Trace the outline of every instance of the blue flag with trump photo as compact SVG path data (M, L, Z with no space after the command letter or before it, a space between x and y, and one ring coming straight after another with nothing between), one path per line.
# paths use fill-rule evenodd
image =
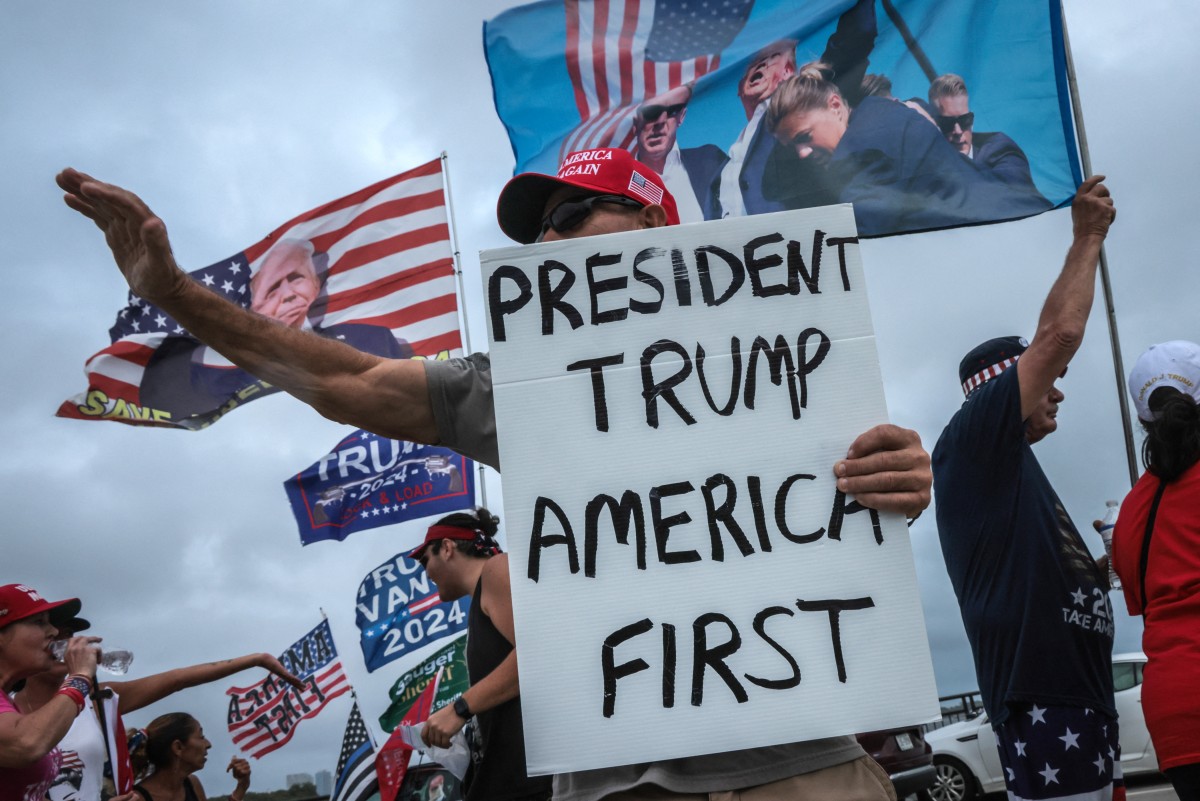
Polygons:
M543 0L504 12L484 25L484 43L498 115L507 129L516 159L516 171L555 172L566 153L602 147L624 148L664 178L684 223L839 203L853 203L860 235L878 236L1018 219L1069 203L1081 178L1067 86L1060 0L723 0L706 4L689 0Z
M298 526L302 546L321 540L343 540L352 533L391 524L473 508L475 496L474 462L447 448L388 439L362 430L357 430L341 440L330 453L283 483Z

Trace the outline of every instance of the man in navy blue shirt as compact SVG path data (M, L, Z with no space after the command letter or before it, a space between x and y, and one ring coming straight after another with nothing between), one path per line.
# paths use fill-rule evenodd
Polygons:
M942 549L972 648L983 702L996 732L1010 796L1028 799L1071 797L1104 800L1123 795L1111 672L1113 625L1107 582L1029 447L1057 429L1057 410L1065 395L1054 385L1080 346L1092 302L1099 251L1116 211L1100 175L1081 185L1073 205L1074 240L1061 273L1045 301L1033 341L1007 336L983 342L963 358L958 372L967 399L945 429L933 453L938 526Z

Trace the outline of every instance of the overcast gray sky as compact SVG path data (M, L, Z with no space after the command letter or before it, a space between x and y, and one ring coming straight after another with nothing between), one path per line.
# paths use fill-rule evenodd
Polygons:
M0 468L7 512L0 583L24 581L55 597L77 595L105 643L135 650L133 676L252 651L280 651L327 613L368 722L375 723L398 668L365 674L353 622L354 594L364 573L421 537L422 525L363 532L346 541L301 548L280 482L331 448L345 431L285 395L251 403L204 432L159 431L55 419L58 403L84 389L82 362L100 347L126 292L97 230L63 206L52 175L67 164L136 190L167 221L178 260L190 270L235 253L294 215L448 151L472 342L479 349L487 341L478 288L478 251L507 243L494 222L494 199L512 169L511 149L495 113L480 44L480 23L516 2L237 2L177 3L64 1L13 3L0 30L0 141L7 156L0 212L10 259L2 319L4 391L0 432L9 454ZM1199 336L1190 228L1200 171L1183 140L1198 122L1189 79L1200 71L1200 9L1175 1L1073 0L1067 10L1095 168L1107 174L1120 213L1107 245L1126 365L1150 342ZM891 417L932 445L960 400L955 366L966 349L993 334L1032 333L1041 303L1070 243L1070 212L1059 210L1020 223L866 242L862 247ZM1059 431L1035 450L1094 552L1102 549L1086 524L1129 488L1106 331L1098 300L1085 343L1065 381ZM969 652L940 552L931 510L911 530L939 691L946 694L976 689ZM281 787L285 773L333 769L349 704L344 698L301 727L290 745L254 764L254 789ZM233 750L224 726L226 683L187 692L129 718L140 726L159 713L185 708L200 718L214 746L202 778L210 796L233 789L224 768ZM1136 650L1141 630L1118 598L1117 650Z

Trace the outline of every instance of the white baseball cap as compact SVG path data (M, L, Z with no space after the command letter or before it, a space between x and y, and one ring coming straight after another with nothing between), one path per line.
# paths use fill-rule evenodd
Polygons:
M1189 341L1177 340L1153 345L1138 358L1130 373L1128 387L1140 420L1150 421L1155 418L1149 406L1150 397L1155 390L1161 387L1173 387L1200 404L1200 345Z

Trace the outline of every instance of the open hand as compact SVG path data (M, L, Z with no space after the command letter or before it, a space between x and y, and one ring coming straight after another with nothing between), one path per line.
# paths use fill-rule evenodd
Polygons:
M87 174L68 168L58 174L55 181L65 193L64 200L68 206L92 220L104 233L115 260L133 293L157 305L172 295L187 279L174 260L163 221L153 213L139 197L125 189L98 181Z

